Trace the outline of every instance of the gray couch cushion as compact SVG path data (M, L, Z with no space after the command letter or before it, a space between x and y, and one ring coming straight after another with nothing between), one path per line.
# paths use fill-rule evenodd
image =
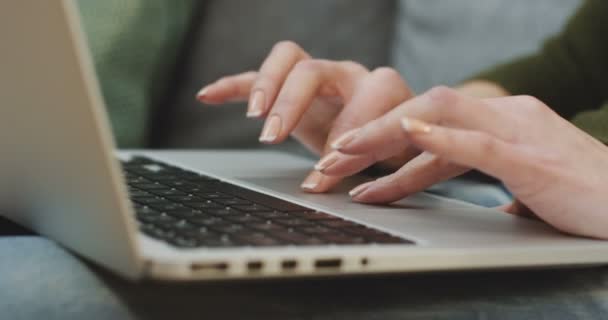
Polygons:
M397 26L393 43L392 64L404 74L415 91L420 92L438 84L452 85L497 63L505 61L521 55L534 52L542 43L545 38L559 31L565 22L574 12L583 0L461 0L457 1L441 0L426 1L412 0L398 0Z
M393 28L394 1L342 0L280 0L258 1L222 0L208 2L204 16L198 24L198 41L192 43L191 56L173 102L166 107L173 108L166 137L162 145L167 147L242 148L259 146L258 139L262 122L244 119L245 108L241 105L226 106L220 109L202 106L193 99L200 87L224 75L257 69L273 44L281 40L291 39L299 43L315 56L332 59L349 59L359 61L370 67L387 64ZM287 143L283 148L302 151L296 143Z

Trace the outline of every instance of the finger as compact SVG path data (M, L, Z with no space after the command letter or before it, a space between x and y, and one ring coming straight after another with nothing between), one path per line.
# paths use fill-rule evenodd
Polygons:
M337 116L327 137L325 148L326 156L318 162L315 167L326 175L341 177L349 176L361 171L376 163L379 160L368 154L353 156L344 155L337 152L331 152L332 148L330 143L333 139L350 130L377 118L403 101L411 97L413 93L398 72L390 68L383 67L376 69L368 74L357 84L357 88L352 98L348 100L341 113ZM404 162L414 157L419 151L415 151L404 157ZM338 183L341 179L336 179L334 183ZM332 188L333 185L326 185Z
M197 95L197 99L202 102L208 104L222 104L228 102L237 102L246 101L249 97L252 86L257 76L257 72L250 71L252 72L248 72L222 78L215 82L203 88Z
M309 193L321 193L325 192L339 182L340 178L338 177L333 177L327 176L320 172L313 169L309 174L304 180L301 185L302 190Z
M346 97L351 96L356 80L368 71L363 68L364 67L324 60L306 60L298 63L286 79L274 104L269 112L260 140L265 143L279 143L286 139L296 127L304 114L312 104L314 99L323 91L328 92L335 92L336 96Z
M368 74L356 85L356 89L351 99L347 100L342 112L337 116L327 137L325 148L326 156L317 163L316 169L330 176L343 177L355 174L369 167L379 160L368 154L352 156L340 154L339 152L332 152L331 141L346 132L379 117L403 101L412 97L413 93L398 72L390 68L383 67L376 69ZM416 150L410 150L402 160L406 162L420 152ZM325 185L330 188L336 184L342 179L334 179L334 185Z
M404 198L408 196L425 190L436 183L455 177L464 173L470 169L450 163L430 153L423 153L406 164L396 172L388 176L379 179L366 190L355 196L352 200L365 203L390 203Z
M276 44L269 55L263 63L251 91L251 95L249 103L247 117L260 117L267 113L270 107L274 102L285 80L292 69L299 61L311 58L302 48L295 43L290 41L283 41Z
M518 149L513 145L485 132L450 128L432 125L416 119L402 118L403 131L406 135L406 139L418 147L448 161L467 167L474 168L494 177L507 182L510 180L517 179L520 174L528 174L529 164L525 156L525 151Z
M401 129L400 119L405 116L423 120L430 123L439 123L443 125L480 130L489 132L498 131L509 131L494 124L492 120L499 118L498 110L489 107L481 100L460 94L449 88L441 87L430 90L422 95L407 101L380 118L369 123L361 128L348 132L336 140L332 146L343 153L352 154L372 153L378 159L387 158L401 151L408 146L407 139L405 139L405 132Z
M501 211L514 215L531 219L541 220L536 214L519 200L514 200L513 202L496 208Z

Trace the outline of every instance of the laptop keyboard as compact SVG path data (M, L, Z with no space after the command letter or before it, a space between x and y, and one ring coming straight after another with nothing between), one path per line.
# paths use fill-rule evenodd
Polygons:
M215 247L235 247L252 246L257 247L295 245L299 246L316 245L412 244L413 242L366 226L228 183L144 157L135 157L122 164L141 232L180 248Z

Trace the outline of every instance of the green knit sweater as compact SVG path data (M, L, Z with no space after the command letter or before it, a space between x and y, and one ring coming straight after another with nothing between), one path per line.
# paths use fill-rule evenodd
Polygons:
M539 53L505 64L500 65L477 76L476 78L492 81L501 85L512 94L527 94L535 96L546 103L562 116L570 120L576 125L604 143L608 142L608 0L587 0L560 34L548 40Z

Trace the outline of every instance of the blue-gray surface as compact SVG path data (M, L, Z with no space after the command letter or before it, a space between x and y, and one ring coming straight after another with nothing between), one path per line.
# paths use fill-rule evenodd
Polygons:
M78 259L51 241L36 236L0 237L0 319L204 319L471 319L606 319L608 293L608 268L438 274L404 276L260 282L240 282L184 285L149 283L134 284L121 280Z

